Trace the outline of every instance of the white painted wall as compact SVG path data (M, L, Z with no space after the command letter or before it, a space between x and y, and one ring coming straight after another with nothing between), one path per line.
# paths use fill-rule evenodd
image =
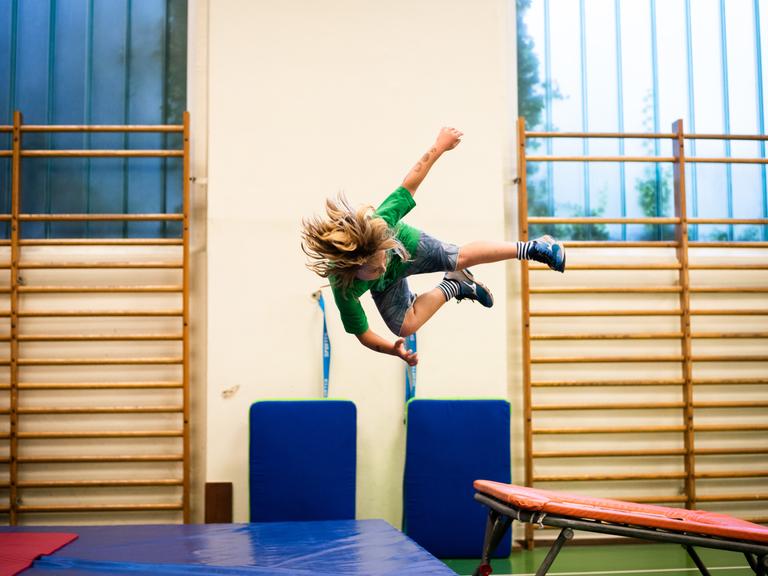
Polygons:
M333 0L318 2L311 0L209 0L208 9L208 97L207 440L206 481L233 481L235 521L247 521L248 406L257 399L319 397L322 386L320 343L322 319L311 293L324 282L306 269L299 242L300 219L322 209L324 199L342 190L356 203L376 204L395 188L445 124L464 130L464 143L440 160L417 193L417 206L406 221L452 243L504 238L510 103L506 85L511 57L506 0L423 0ZM399 526L404 442L403 415L404 363L369 351L344 332L332 303L328 315L333 349L331 396L352 399L358 407L358 518L381 517ZM419 396L507 396L508 348L505 265L497 264L474 270L496 292L497 304L491 311L468 303L447 306L420 333ZM368 297L367 308L374 330L388 333ZM441 277L435 274L412 282L417 291L432 287ZM222 393L236 385L239 392L225 399Z

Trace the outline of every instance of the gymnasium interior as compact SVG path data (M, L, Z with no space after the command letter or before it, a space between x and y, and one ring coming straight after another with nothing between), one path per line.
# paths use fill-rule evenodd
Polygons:
M672 575L765 576L768 571L768 161L766 150L768 0L0 0L0 575L195 574L316 575ZM444 125L462 130L461 144L443 155L420 186L406 223L457 246L480 240L516 242L551 235L568 251L564 275L539 262L513 259L472 268L494 293L494 307L448 302L405 344L419 353L417 366L365 348L343 327L328 280L309 271L301 240L301 224L340 192L356 205L376 206L401 183ZM373 330L394 342L370 295L359 298ZM409 276L415 294L434 289L440 274Z

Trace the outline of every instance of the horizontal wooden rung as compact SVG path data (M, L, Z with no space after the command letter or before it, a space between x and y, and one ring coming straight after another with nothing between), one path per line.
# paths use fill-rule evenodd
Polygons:
M23 239L19 240L19 245L24 246L179 246L183 245L183 239L179 238L131 238L127 239L123 238L64 238L60 239Z
M532 429L532 434L549 435L586 434L618 434L641 433L657 433L680 432L685 431L685 426L679 425L669 425L667 426L646 426L624 427L608 427L558 428L536 428Z
M568 458L577 457L600 458L625 457L649 457L672 456L679 456L685 454L685 449L679 449L619 450L584 450L580 451L576 450L560 451L537 451L532 453L532 458Z
M696 432L747 432L768 431L768 424L743 424L739 425L729 424L702 424L693 426Z
M179 133L183 132L183 125L62 125L22 125L20 128L22 132L90 132L88 133L97 132L153 132L162 133L175 132Z
M735 294L744 293L768 293L768 287L764 286L752 286L750 287L746 286L742 287L735 286L721 286L717 287L713 286L701 286L697 287L690 287L689 290L692 293L737 293Z
M130 150L126 149L114 150L96 150L92 149L84 150L65 150L22 150L21 156L29 158L50 157L89 158L134 158L138 157L145 158L154 158L183 157L184 153L183 150L134 149Z
M543 388L550 387L596 387L613 386L622 387L627 386L631 387L638 386L680 386L684 384L684 379L632 379L626 380L617 379L613 380L591 380L587 381L561 380L548 380L532 381L530 386Z
M637 247L650 248L673 248L678 246L677 241L629 241L595 240L567 240L562 242L565 246L573 249L586 248L633 248Z
M572 481L576 482L583 481L616 481L639 480L665 480L685 478L686 474L683 472L672 472L668 473L654 473L644 474L640 473L624 474L596 474L574 475L535 475L533 478L534 482L555 482Z
M19 407L16 411L20 414L32 415L51 414L110 414L155 413L179 413L183 412L183 406L81 406L63 407L59 406L57 407Z
M133 511L137 512L156 511L175 511L183 509L183 505L180 501L176 503L159 504L92 504L88 505L82 504L60 505L17 505L16 510L21 513L53 513L92 512L129 512Z
M528 224L680 224L680 218L673 216L528 216Z
M45 488L84 488L93 487L97 488L112 487L124 487L179 486L183 485L183 479L165 478L159 478L155 479L147 478L148 479L125 480L71 480L67 481L63 480L41 481L21 481L17 483L17 487L26 489Z
M768 224L768 218L718 218L696 217L688 217L687 220L689 224L718 224L741 225L764 225Z
M768 332L692 332L690 336L695 339L757 339L768 338Z
M49 358L27 359L18 359L16 363L20 366L75 366L108 365L174 365L183 363L183 357L148 357L146 358Z
M526 157L526 162L613 162L646 163L672 163L677 160L672 156L571 156L537 155L531 155Z
M122 431L71 431L49 432L19 432L16 438L27 440L54 439L77 439L100 438L150 438L183 437L184 434L183 430L124 430Z
M666 339L679 339L683 337L682 332L672 332L666 333L650 332L644 333L585 333L563 334L531 334L529 339L533 341L568 340L642 340L649 339L653 340Z
M702 448L696 447L694 453L701 456L724 455L745 455L764 454L768 454L768 447L749 447L727 448Z
M624 410L667 409L676 409L685 407L684 402L667 402L659 403L648 402L646 403L620 403L610 404L606 403L594 404L553 404L549 405L545 404L534 405L530 408L534 411L567 411L590 410Z
M683 136L687 140L705 140L703 139L712 140L738 140L761 141L768 140L768 136L764 135L725 134L687 134Z
M576 139L591 138L632 139L676 139L678 134L672 133L655 133L615 132L577 132L555 131L531 131L525 133L525 138L578 138Z
M575 434L602 434L609 433L613 434L636 433L649 433L680 432L685 430L685 426L679 425L670 425L668 426L647 426L625 427L586 427L576 428L572 427L566 428L535 428L531 431L535 434L548 435ZM761 424L728 425L712 424L702 424L693 426L694 432L757 432L768 431L768 425Z
M619 286L607 287L596 287L584 286L578 287L556 286L549 286L545 287L531 287L529 291L533 294L608 294L619 293L623 294L627 293L638 294L669 293L680 293L683 289L678 286L658 286L636 287L623 287Z
M737 354L733 355L725 354L715 354L711 355L696 355L692 356L692 360L698 362L764 362L768 361L768 355L753 355Z
M768 401L720 401L704 402L694 401L692 405L696 408L707 409L724 409L737 408L741 409L758 408L768 408Z
M629 502L638 503L662 504L671 503L685 503L687 499L686 495L663 496L641 496L625 496L614 499L624 500Z
M691 270L748 270L752 271L757 270L768 270L768 264L744 263L733 262L726 264L718 264L714 263L706 264L689 264L688 268Z
M168 309L166 310L87 310L76 311L78 310L23 311L18 313L18 317L174 317L183 315L183 311L179 309Z
M685 157L685 163L697 163L720 164L768 164L768 159L764 158L748 158L726 157Z
M768 470L765 469L761 470L736 470L724 471L702 472L698 472L694 475L698 479L717 479L740 478L755 478L768 477Z
M689 241L689 248L731 248L735 247L746 248L768 248L768 242L754 241Z
M761 385L768 384L768 378L744 377L746 378L693 378L693 385Z
M21 269L179 269L183 268L183 263L179 262L20 262L18 267Z
M183 292L183 286L179 285L148 285L144 286L19 286L17 290L21 293L179 293Z
M763 309L719 309L721 310L713 309L695 309L690 310L690 314L696 316L759 316L768 315L768 308Z
M622 316L678 316L682 315L682 310L654 310L619 309L615 310L534 310L530 311L530 317L599 317ZM743 309L693 309L688 312L693 316L759 316L768 315L768 308L764 309Z
M768 500L768 493L735 494L712 494L704 495L697 493L696 498L697 502L730 502L763 501Z
M28 390L46 390L89 389L157 389L182 388L184 384L180 381L129 381L125 382L20 382L17 388Z
M18 456L18 462L28 464L75 463L143 463L166 462L182 462L184 458L182 454L145 454L143 455L107 455L77 456L63 456L59 455L43 456Z
M533 364L561 364L584 363L633 363L656 362L681 362L684 356L678 355L647 355L643 356L633 355L631 356L595 356L591 357L587 356L561 357L532 357L529 361Z
M151 334L145 334L42 334L18 335L18 342L42 342L65 341L91 341L95 342L104 341L175 341L184 339L182 333L161 334L163 333Z
M648 310L624 309L622 310L558 310L536 311L530 311L530 317L601 317L624 316L679 316L682 314L681 310Z
M57 214L47 213L45 214L19 214L18 219L23 222L36 221L52 222L61 221L137 221L178 221L184 219L184 215L179 213L168 213L140 214L118 213L109 214L103 213L75 214Z
M568 264L568 271L604 271L627 270L679 270L682 266L678 263L596 263L592 264ZM538 265L529 265L528 269L532 271L550 271L549 266Z

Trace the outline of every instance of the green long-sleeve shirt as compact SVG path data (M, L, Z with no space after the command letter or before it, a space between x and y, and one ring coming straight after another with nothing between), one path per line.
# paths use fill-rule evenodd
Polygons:
M335 301L341 315L342 322L346 332L358 335L368 331L368 320L359 299L368 290L382 291L402 277L409 264L390 252L387 256L386 270L383 275L375 280L367 281L355 279L346 292L336 286L333 276L329 277ZM393 229L397 238L413 258L417 252L421 231L400 221L415 205L415 202L410 192L403 187L399 187L387 197L375 211L375 217L380 217Z

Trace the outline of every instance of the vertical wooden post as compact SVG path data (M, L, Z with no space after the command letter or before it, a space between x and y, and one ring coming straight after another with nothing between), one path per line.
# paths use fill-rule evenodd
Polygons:
M189 229L190 195L190 115L186 110L183 115L183 229L182 233L183 245L183 337L182 342L183 368L183 496L183 523L190 523L190 397L189 366L190 362L189 345L189 258L190 233Z
M21 179L21 135L22 115L20 111L14 111L12 154L12 177L10 234L11 238L10 299L10 455L9 478L9 525L18 525L18 406L19 402L18 393L18 358L19 354L18 337L18 279L20 250L19 241L19 222Z
M689 274L688 229L686 202L685 173L685 143L682 119L672 124L672 129L676 136L673 142L674 164L674 191L676 216L681 220L676 229L677 256L681 266L679 273L681 321L681 340L684 416L684 442L685 454L684 458L686 507L690 509L694 508L696 501L693 396L693 388L691 346L690 285Z
M524 259L521 263L521 286L522 342L523 403L524 419L524 465L525 471L524 486L533 486L533 457L532 410L530 332L530 297L529 264ZM528 221L526 143L525 118L519 116L517 124L517 153L519 241L528 241ZM533 549L533 531L530 524L525 524L525 544L528 549Z

